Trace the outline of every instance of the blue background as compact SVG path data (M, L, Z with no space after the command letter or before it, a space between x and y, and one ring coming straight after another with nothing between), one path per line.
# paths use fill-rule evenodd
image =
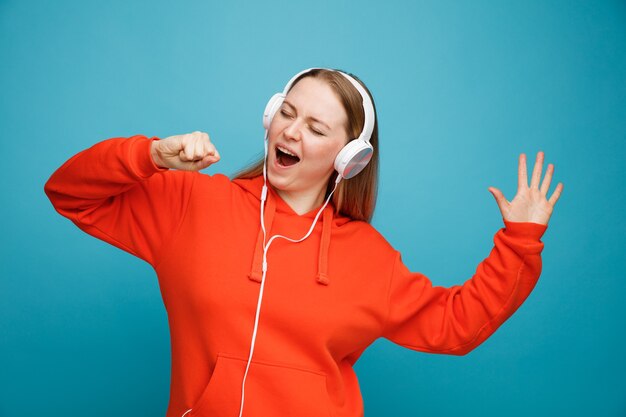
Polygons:
M549 195L560 180L565 186L544 237L543 272L537 287L520 310L480 347L463 357L422 354L379 339L356 364L368 416L408 415L425 416L622 416L626 414L625 277L626 4L622 1L427 1L170 1L0 1L0 6L0 134L5 174L0 177L2 236L0 259L0 416L164 416L169 390L169 333L155 274L148 264L85 234L55 212L43 192L44 181L70 156L106 138L139 134L162 137L199 130L208 132L222 154L222 162L204 171L231 174L263 152L261 116L266 102L297 71L312 66L338 67L360 76L375 95L380 127L381 186L374 224L401 253L407 266L430 277L435 284L449 286L466 281L489 252L503 219L487 186L499 187L510 201L516 192L518 155L527 153L530 173L539 149L556 168Z

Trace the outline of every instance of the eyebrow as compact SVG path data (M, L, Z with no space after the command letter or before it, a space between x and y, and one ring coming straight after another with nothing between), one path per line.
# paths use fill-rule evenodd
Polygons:
M316 117L309 116L308 119L312 120L325 126L328 130L333 130L328 125L319 119L315 118ZM283 102L292 108L297 112L297 108L291 103L286 100Z

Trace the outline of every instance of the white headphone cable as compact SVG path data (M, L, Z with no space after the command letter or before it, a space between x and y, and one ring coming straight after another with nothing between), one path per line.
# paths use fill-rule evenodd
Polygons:
M283 238L291 242L296 243L303 241L310 236L319 217L329 202L339 183L342 179L342 175L338 174L335 183L334 187L321 208L316 215L310 228L306 234L301 238L296 240L282 235L275 235L271 237L269 241L265 245L266 237L266 230L264 222L264 208L267 197L267 172L266 165L268 149L267 138L268 133L266 129L264 144L265 151L263 171L264 183L261 194L260 217L263 234L264 250L263 257L262 276L258 299L253 332L249 356L244 375L241 392L242 391L239 417L242 417L245 395L245 384L254 350L255 345L260 313L267 269L267 253L272 242L277 238ZM191 407L180 417L183 417L192 411Z
M260 287L252 339L248 361L246 367L242 384L242 391L239 417L242 417L245 395L245 384L254 350L255 345L261 306L267 270L267 253L272 242L277 238L283 238L291 242L296 243L303 241L311 234L320 215L326 207L342 178L338 173L334 187L321 208L316 215L308 232L301 239L292 239L282 235L276 235L272 236L264 247L262 273L261 285ZM266 130L265 141L265 153L263 173L264 173L264 183L261 198L261 225L263 232L264 244L266 240L266 231L264 223L264 206L267 194L267 174L266 170L267 150L267 132Z

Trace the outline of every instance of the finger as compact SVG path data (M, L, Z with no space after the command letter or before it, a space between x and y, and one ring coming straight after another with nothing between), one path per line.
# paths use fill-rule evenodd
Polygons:
M565 186L561 183L560 183L556 186L555 190L549 200L549 202L553 207L555 204L558 200L561 194L564 187Z
M488 187L488 190L491 192L495 199L501 211L503 211L506 206L508 202L501 191L498 189L494 187Z
M215 148L214 150L214 145L207 139L209 138L205 138L202 140L203 156L213 155Z
M544 154L542 151L538 151L532 175L531 181L530 188L538 188L541 176Z
M554 165L549 163L541 186L541 194L546 195L549 189L551 181L554 171Z
M189 161L194 161L198 159L197 154L197 132L193 132L187 135L187 137L186 149L185 153Z
M202 160L207 162L207 166L212 164L218 162L220 158L214 154L210 154L212 155L208 155Z
M210 156L205 156L205 157L198 161L194 162L194 165L195 169L199 170L204 169L211 165L216 161L212 159L214 157Z
M205 168L211 164L209 163L208 165L204 159L202 159L200 160L191 162L191 168L192 170L197 171Z
M220 159L219 153L218 152L214 144L212 143L207 135L204 143L206 151L206 155L212 156L211 157L213 161L214 162Z
M215 162L219 160L220 159L219 155L217 151L214 147L210 147L210 149L206 152L204 157L209 159L211 162Z
M201 160L206 154L205 152L203 139L201 135L196 135L194 139L194 161Z
M528 188L527 165L526 164L526 156L523 152L519 157L518 172L518 190L524 189Z
M184 150L185 157L188 162L194 161L195 155L195 142L194 135L192 134L187 134L185 139Z

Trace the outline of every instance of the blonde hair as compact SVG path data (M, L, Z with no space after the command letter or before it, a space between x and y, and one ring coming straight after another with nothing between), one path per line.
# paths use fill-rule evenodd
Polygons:
M372 158L363 171L350 179L345 179L340 182L331 200L337 212L354 220L371 221L375 209L378 184L379 156L377 116L375 117L373 132L370 138L370 142L374 149ZM325 81L332 89L340 100L348 116L345 128L347 136L353 139L358 137L363 128L365 117L362 105L362 97L356 88L342 75L334 70L322 69L313 69L295 80L291 88L299 81L306 77L313 77ZM263 174L263 158L262 158L249 166L236 173L233 179L240 179L253 178ZM329 179L325 197L331 192L338 173L334 172ZM374 107L374 113L376 116L376 110L372 96L368 89L356 76L342 71L356 80L364 87L371 99Z

